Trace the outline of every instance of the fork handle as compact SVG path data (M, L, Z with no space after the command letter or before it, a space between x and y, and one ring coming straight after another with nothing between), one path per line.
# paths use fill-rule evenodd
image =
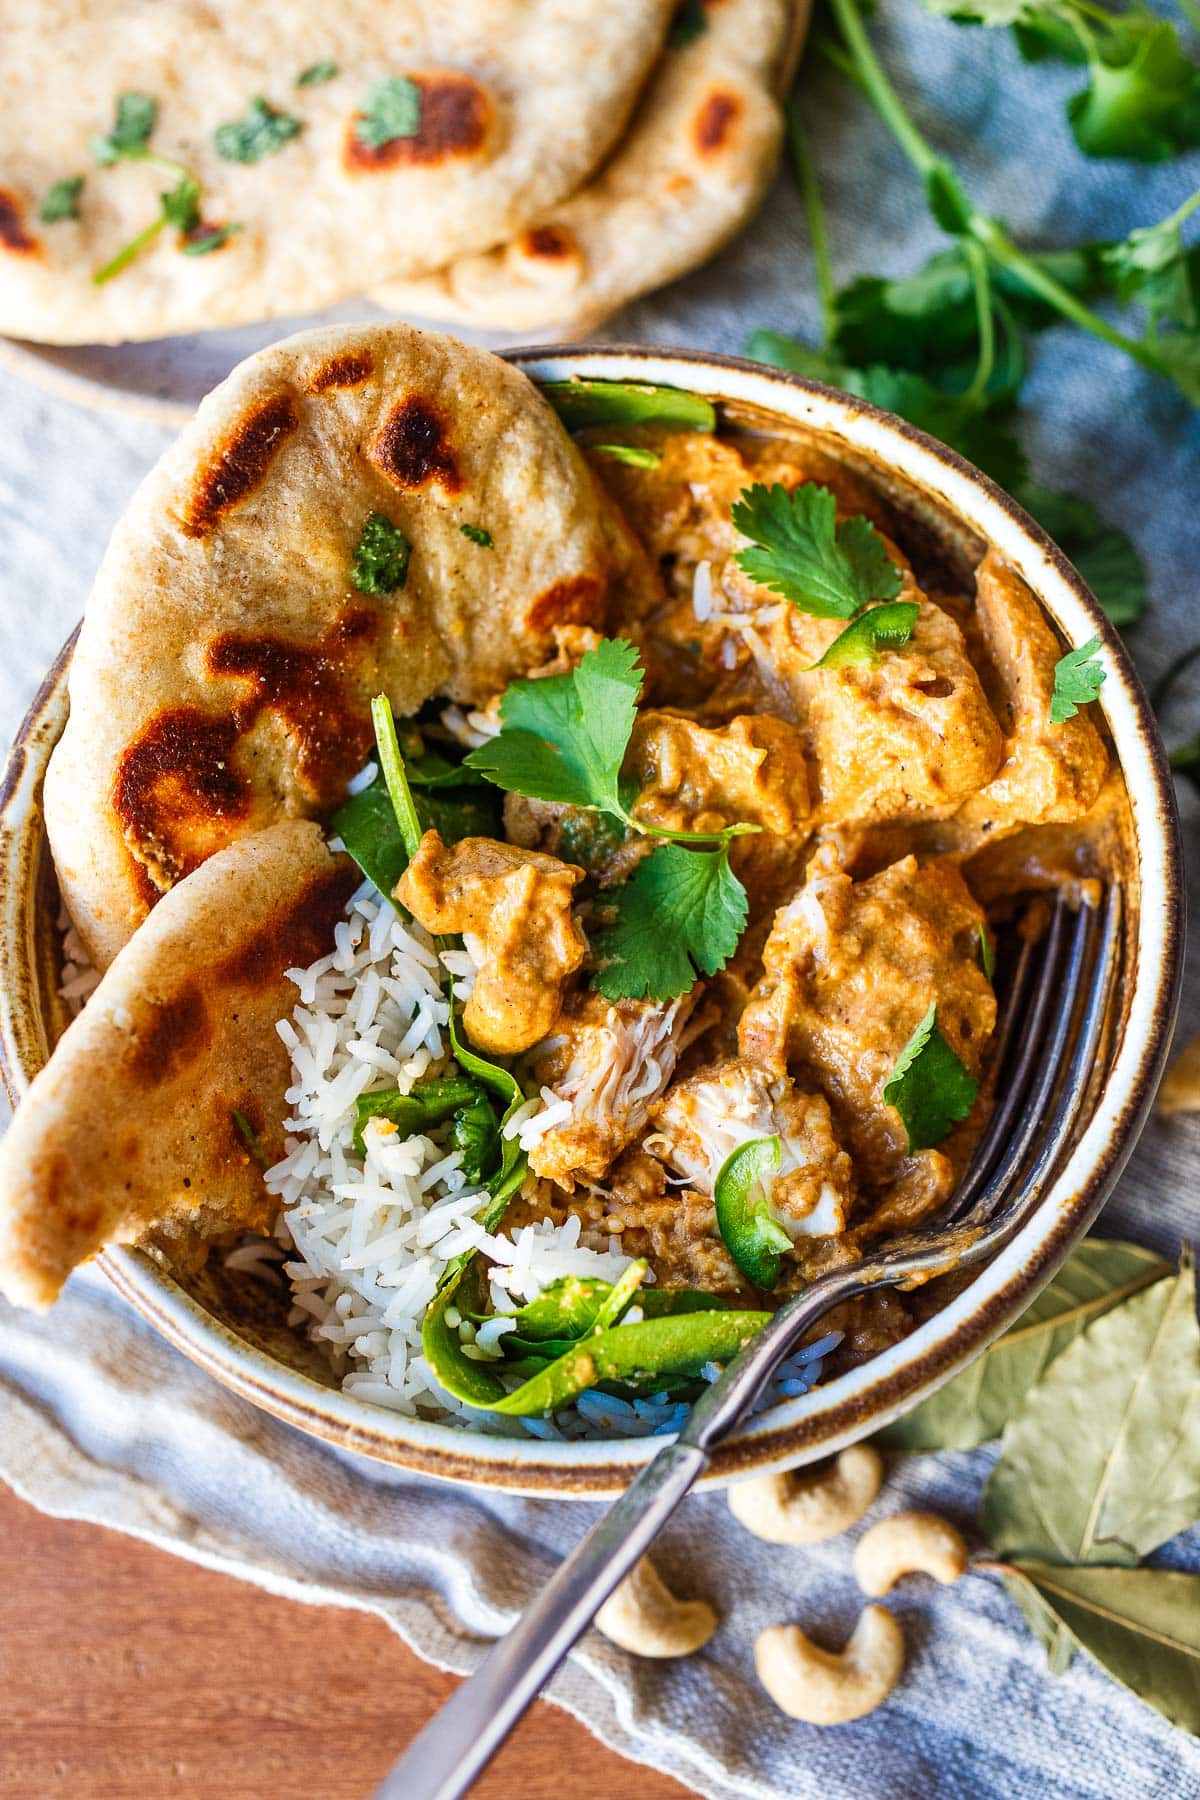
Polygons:
M679 1442L665 1445L561 1565L533 1603L416 1738L375 1792L374 1800L456 1800L482 1770L621 1579L629 1572L708 1464L708 1451Z
M784 1305L695 1403L679 1439L664 1446L562 1564L532 1604L418 1736L375 1793L373 1800L457 1800L485 1765L592 1620L596 1612L645 1551L708 1464L714 1447L745 1418L772 1372L826 1310L864 1287L860 1268L832 1271Z

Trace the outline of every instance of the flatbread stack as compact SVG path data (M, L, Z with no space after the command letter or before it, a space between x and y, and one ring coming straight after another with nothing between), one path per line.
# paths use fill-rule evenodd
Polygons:
M254 8L224 0L0 0L0 333L51 343L123 342L304 314L364 293L403 313L518 331L593 324L630 299L711 257L748 219L775 167L781 136L780 96L796 61L809 0L466 0L435 7L347 0L333 10L305 0Z
M137 493L104 558L71 664L69 722L48 766L43 807L59 882L73 920L104 979L33 1084L0 1148L0 1290L22 1304L50 1305L71 1268L108 1242L170 1242L175 1259L190 1239L263 1223L264 1195L254 1154L280 1155L288 1064L274 1027L295 1001L285 973L319 955L359 877L348 860L330 855L320 829L373 749L369 701L382 691L402 718L437 694L471 706L553 654L556 626L598 627L658 592L656 573L547 402L526 376L482 350L396 326L331 329L288 339L244 363L209 399ZM366 571L362 547L383 545L383 560Z

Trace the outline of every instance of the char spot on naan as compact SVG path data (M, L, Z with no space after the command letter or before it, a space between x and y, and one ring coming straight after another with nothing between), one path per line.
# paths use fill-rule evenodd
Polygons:
M412 395L394 407L371 447L370 460L394 486L407 490L418 490L435 482L447 493L459 493L463 484L456 460L449 443L447 422L432 403L418 395Z
M732 133L732 128L742 109L742 102L737 94L717 88L710 91L694 119L693 136L697 150L704 156L712 155L725 147Z
M280 970L290 967L306 967L327 949L333 939L334 929L359 881L357 869L336 864L310 882L296 897L289 899L286 909L248 937L213 973L216 982L264 990L278 981ZM254 1120L246 1108L242 1109L253 1124Z
M289 393L269 397L242 416L215 458L201 470L186 503L181 523L186 535L200 539L211 534L223 516L260 487L280 446L299 424L295 403Z
M358 115L352 120L345 140L344 162L348 171L384 171L403 166L432 166L479 154L487 141L496 112L489 91L470 76L448 71L410 76L421 95L420 123L414 136L394 138L378 146L367 145L357 136Z
M23 205L18 197L9 190L0 188L0 247L12 254L27 256L39 254L40 241L26 230Z
M186 983L170 1000L150 1004L135 1028L129 1059L130 1070L147 1086L155 1086L180 1075L204 1053L213 1037L213 1024L204 995L197 983Z
M310 395L317 395L333 389L356 387L367 381L374 372L374 361L367 352L349 352L327 358L308 379L307 390Z
M578 247L572 235L564 228L551 224L531 228L525 232L521 240L521 249L524 255L532 259L559 261L578 255Z
M345 783L364 762L373 737L368 712L351 698L345 677L349 659L358 647L364 650L379 636L380 616L364 607L353 607L338 618L323 637L309 644L278 636L228 632L210 641L206 658L210 673L240 678L252 684L252 693L238 705L232 715L238 735L250 729L265 708L283 719L297 754L297 772L318 807L339 800Z
M600 624L602 620L606 595L604 584L592 575L581 575L574 578L558 581L533 600L526 614L526 626L533 633L548 633L559 624Z
M235 714L209 715L197 707L185 705L165 710L156 716L121 756L112 801L130 849L150 859L152 873L161 869L161 886L167 886L198 864L213 846L203 847L196 843L198 820L242 820L250 814L250 797L247 783L232 766L231 757L239 732Z

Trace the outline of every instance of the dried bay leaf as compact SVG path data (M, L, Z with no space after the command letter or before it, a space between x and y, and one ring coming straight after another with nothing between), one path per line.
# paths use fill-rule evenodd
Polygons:
M883 1448L906 1451L970 1448L997 1437L1050 1365L1095 1318L1171 1272L1170 1265L1143 1247L1117 1240L1087 1239L1077 1246L1064 1265L1017 1322L969 1366L914 1411L877 1434L874 1441Z
M1001 1456L983 1492L982 1526L993 1547L1003 1558L1051 1563L1128 1565L1200 1517L1200 1329L1196 1321L1194 1269L1185 1253L1178 1276L1154 1284L1096 1320L1060 1355L1004 1430ZM1069 1658L1069 1639L1057 1624L1047 1643L1052 1668L1061 1669ZM1040 1637L1036 1607L1026 1613Z
M1021 1587L1041 1607L1048 1609L1066 1632L1114 1678L1175 1725L1200 1736L1200 1575L1154 1569L1099 1566L1066 1567L1024 1562L1005 1578L1012 1593Z

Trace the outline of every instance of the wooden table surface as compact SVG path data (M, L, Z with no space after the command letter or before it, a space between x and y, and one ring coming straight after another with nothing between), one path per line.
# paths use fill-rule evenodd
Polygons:
M454 1679L419 1661L381 1621L348 1610L301 1607L97 1527L46 1519L0 1486L0 1795L8 1800L268 1800L300 1792L331 1800L364 1800L395 1757L454 1686ZM539 1702L471 1792L476 1800L686 1800L688 1791L671 1779L615 1756L561 1710Z

